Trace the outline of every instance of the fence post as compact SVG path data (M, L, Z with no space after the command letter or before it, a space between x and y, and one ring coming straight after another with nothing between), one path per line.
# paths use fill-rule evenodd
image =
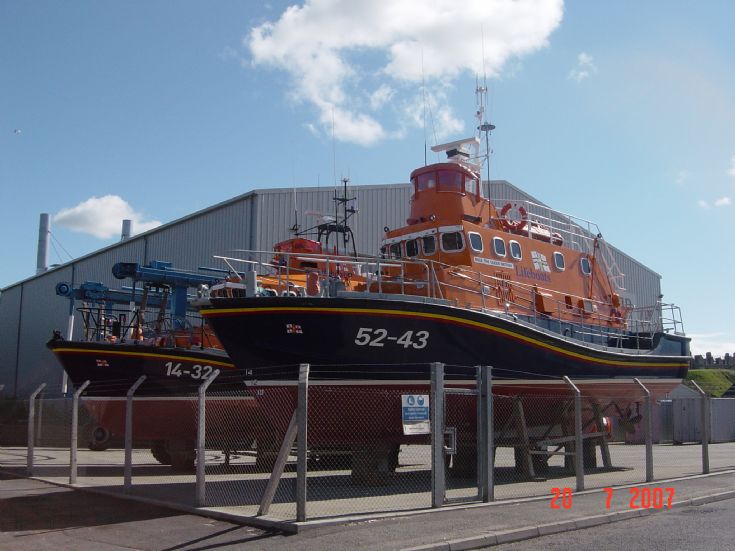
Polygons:
M196 465L196 505L200 507L205 505L206 499L205 474L205 448L206 426L206 390L221 372L217 369L198 387L198 415L197 438Z
M133 395L146 378L143 374L137 380L128 390L126 394L125 427L125 434L124 477L124 492L129 494L132 484L132 431L133 409Z
M652 419L653 411L651 395L650 391L646 388L638 378L634 378L634 380L641 388L645 394L645 415L646 419L645 434L646 458L646 482L651 482L654 480L653 467L653 421Z
M445 465L444 442L444 413L445 409L444 400L444 363L434 362L431 365L431 396L430 400L431 406L432 478L432 507L437 508L443 506L445 499Z
M78 436L78 417L79 399L82 393L90 384L90 380L86 380L73 394L72 407L71 436L70 441L70 469L69 484L76 484L77 480L77 458Z
M575 394L575 463L576 485L576 491L584 491L584 486L583 440L582 427L582 403L581 392L575 384L566 375L562 378L572 389Z
M310 365L306 363L299 365L298 399L297 404L297 471L296 488L297 522L304 522L306 518L307 488L307 457L308 435L308 386Z
M486 472L484 468L486 461L485 457L487 453L484 437L486 432L485 427L486 421L484 417L484 402L482 392L482 383L483 379L482 372L482 366L476 364L475 369L475 383L476 419L476 481L478 494L478 498L484 501L486 482Z
M481 366L481 381L480 396L478 397L481 401L482 427L483 432L482 439L483 443L481 457L481 478L483 485L481 496L484 502L494 501L494 424L493 407L492 384L492 366Z
M31 395L29 399L28 425L27 442L27 472L29 476L33 476L35 437L35 399L46 386L46 383L42 383Z
M701 414L702 420L701 431L702 463L702 470L703 474L709 474L710 471L708 447L710 436L709 438L710 418L710 409L709 396L695 381L691 381L693 385L700 394L701 396Z

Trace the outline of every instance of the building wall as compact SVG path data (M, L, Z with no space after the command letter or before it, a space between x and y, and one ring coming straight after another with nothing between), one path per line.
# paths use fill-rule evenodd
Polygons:
M175 224L163 231L151 232L147 238L147 251L145 261L160 260L171 261L175 267L185 269L195 269L202 265L213 266L212 258L213 254L230 255L234 249L247 249L251 247L251 238L252 232L251 221L257 202L257 195L249 195L231 204L227 204L198 216L191 217L180 223Z
M47 383L46 393L60 395L62 380L62 372L53 354L44 345L51 337L54 329L65 330L68 318L69 302L55 295L55 285L61 281L70 281L72 276L72 266L67 266L39 276L23 284L23 297L19 336L20 346L18 352L14 375L17 381L15 393L20 396L26 396L41 383Z
M0 395L27 396L41 381L59 389L63 372L44 345L54 328L66 332L69 302L55 295L55 285L63 280L77 286L86 281L99 281L111 288L119 288L131 282L115 280L110 271L115 262L136 262L144 264L154 260L171 261L176 269L196 269L200 266L225 267L224 263L211 257L217 255L243 257L236 249L271 250L273 244L292 236L290 229L294 223L294 202L298 213L298 223L302 230L319 223L318 216L305 213L334 214L334 188L297 188L285 189L256 190L108 247L38 276L27 279L3 290L0 296L0 385L5 385ZM385 225L392 229L405 225L409 212L410 186L406 184L349 186L348 196L357 198L358 213L349 221L355 235L358 253L377 254ZM660 293L660 276L613 248L616 261L626 276L626 287L633 303L640 306L654 303ZM505 181L485 183L485 194L501 203L516 200L538 201ZM75 339L81 336L81 323L76 320Z
M18 347L18 333L21 314L21 307L23 287L19 285L3 291L0 295L0 385L4 386L0 392L0 396L11 396L15 394L15 383Z
M394 228L404 225L409 212L410 185L404 184L398 185L352 186L348 187L348 197L355 197L357 212L350 220L349 224L355 236L358 253L377 254L385 225ZM293 236L289 229L294 225L294 191L289 189L278 190L263 190L259 192L259 210L258 237L257 241L259 250L270 250L273 244ZM335 209L334 188L303 188L297 190L295 201L299 213L298 224L302 231L319 223L318 213L334 216ZM342 190L338 190L338 195L342 196ZM341 207L339 216L342 217Z

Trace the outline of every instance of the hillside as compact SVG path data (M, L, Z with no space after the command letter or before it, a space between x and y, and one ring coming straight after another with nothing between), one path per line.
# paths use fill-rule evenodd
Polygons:
M729 388L735 383L735 370L719 369L690 369L687 376L687 380L693 380L705 390L715 397L719 397Z

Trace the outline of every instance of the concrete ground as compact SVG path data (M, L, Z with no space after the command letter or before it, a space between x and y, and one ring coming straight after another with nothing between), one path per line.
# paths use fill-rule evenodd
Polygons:
M399 459L400 467L387 485L373 487L353 485L349 470L313 470L309 471L307 516L309 520L327 522L348 515L374 515L420 511L431 508L430 450L428 446L403 446ZM222 452L208 449L206 459L206 505L209 512L251 517L256 515L269 474L254 471L254 456L246 454L235 455L230 465L225 467ZM193 474L175 473L155 461L147 449L135 449L133 455L133 496L186 507L195 508L195 478ZM496 499L503 500L551 495L552 488L575 488L575 475L563 469L563 457L552 457L549 471L535 480L519 480L513 466L513 449L499 448L496 458ZM640 445L611 444L610 449L614 469L588 469L585 478L585 488L595 488L640 483L645 480L645 447ZM123 489L123 450L115 449L99 452L79 449L77 485L113 493L121 493ZM654 473L656 480L696 475L702 472L701 445L656 445L654 449ZM36 447L34 477L60 484L69 483L69 450L60 448ZM291 465L281 482L268 515L271 519L293 523L296 513L294 498L295 474ZM711 471L735 469L735 442L709 445ZM26 474L26 448L0 448L0 468L16 474ZM447 498L468 498L477 492L472 479L454 479L450 477Z
M417 514L323 526L315 524L297 534L289 535L173 511L132 501L56 486L36 480L0 476L0 549L27 550L51 549L100 550L201 550L220 549L297 550L392 549L453 550L482 548L499 543L522 540L543 535L604 525L624 533L631 519L650 514L668 515L683 508L735 497L735 472L654 483L649 489L661 488L661 492L652 491L651 495L672 495L673 511L667 508L667 499L663 501L664 508L630 508L641 503L639 499L631 504L631 488L615 488L608 505L608 493L598 490L573 494L571 502L561 503L559 509L551 507L551 495L536 499L436 510ZM639 496L645 486L635 486Z

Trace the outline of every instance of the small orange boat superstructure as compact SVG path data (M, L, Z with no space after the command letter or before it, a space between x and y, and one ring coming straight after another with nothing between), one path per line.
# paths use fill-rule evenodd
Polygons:
M260 259L267 257L268 261L245 260L221 256L214 256L227 264L230 274L225 280L209 289L209 298L240 298L250 296L264 296L310 297L323 296L343 290L350 291L365 287L366 279L360 270L363 264L357 257L352 231L348 224L349 218L358 211L348 204L354 200L347 197L347 179L343 179L344 193L340 198L335 194L334 201L343 207L342 217L318 214L322 220L316 225L301 231L294 225L294 237L274 244L273 251L253 251L251 256ZM243 272L236 264L248 264L251 269ZM353 251L348 251L351 243Z

